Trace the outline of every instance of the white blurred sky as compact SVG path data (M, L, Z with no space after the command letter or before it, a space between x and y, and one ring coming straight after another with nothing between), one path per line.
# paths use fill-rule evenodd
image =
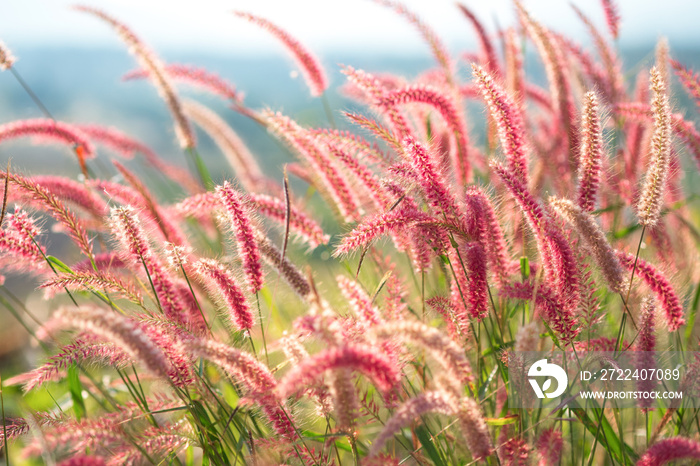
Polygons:
M426 50L415 30L393 12L368 0L126 0L84 0L84 4L101 8L127 23L149 44L161 51L183 50L233 54L254 54L279 51L279 45L264 32L232 15L230 11L240 9L264 16L283 27L319 53L354 50L408 54ZM0 36L10 48L19 49L23 46L49 45L56 46L119 46L114 34L100 21L68 8L76 2L61 0L2 0L0 8ZM642 41L646 46L662 35L668 36L671 46L700 45L700 28L696 25L700 14L700 0L617 0L623 19L621 37L621 45L633 45ZM453 50L461 50L474 44L473 31L450 0L403 0L406 4L436 30ZM524 0L533 15L546 24L581 41L587 41L585 33L566 0ZM513 10L511 0L463 0L485 23L491 32L496 19L500 24L513 24ZM606 31L599 0L575 0L577 4Z

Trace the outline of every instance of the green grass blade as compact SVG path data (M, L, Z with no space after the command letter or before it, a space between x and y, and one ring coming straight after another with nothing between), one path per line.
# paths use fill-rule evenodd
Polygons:
M437 449L434 444L425 426L421 425L414 430L420 442L426 455L430 458L433 463L438 466L442 466L446 464L443 460Z
M78 420L81 420L86 414L86 409L82 394L83 389L82 384L79 378L79 372L78 368L74 363L68 367L66 380L67 380L69 390L73 403L74 411Z

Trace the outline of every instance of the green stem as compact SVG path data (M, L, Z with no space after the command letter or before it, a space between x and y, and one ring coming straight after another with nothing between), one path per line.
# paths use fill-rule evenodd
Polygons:
M348 437L350 442L353 456L354 464L355 466L359 466L361 465L360 458L355 438L351 436Z
M0 409L2 417L3 437L3 447L5 454L5 462L7 466L10 466L9 450L8 446L7 435L6 421L4 405L4 400L2 382L2 377L0 374Z
M324 92L321 97L321 98L326 116L332 128L335 129L336 127L336 123L333 116L329 101L325 92Z
M256 300L259 317L264 350L266 358L267 365L269 366L270 362L269 361L269 356L266 341L264 326L262 314L259 297L259 292L256 292ZM252 342L252 336L251 339Z
M187 154L191 159L196 169L203 187L208 191L214 187L214 183L208 170L196 148L192 147L186 149Z
M51 113L48 110L38 97L24 80L16 69L14 65L9 68L9 69L12 74L32 100L46 117L52 120L55 120Z
M211 328L199 303L198 299L194 291L190 281L182 263L181 262L180 268L184 276L191 294L194 300L198 310L211 336L213 336L212 333Z
M627 296L625 302L629 302L629 297L631 293L632 286L638 260L646 228L646 226L643 226L636 252L635 259L633 266L632 272L628 289Z

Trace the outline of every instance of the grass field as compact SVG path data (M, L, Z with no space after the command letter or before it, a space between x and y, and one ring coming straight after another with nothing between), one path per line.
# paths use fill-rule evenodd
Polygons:
M493 31L464 4L453 7L479 47L452 54L441 41L439 24L428 24L400 3L375 0L413 28L432 55L421 70L394 63L365 70L352 63L326 66L276 18L274 22L247 12L231 14L231 24L250 23L272 35L293 60L294 81L277 81L269 75L289 67L251 59L246 75L251 89L202 65L163 61L122 19L86 6L74 10L106 25L123 42L133 60L85 68L85 85L66 92L38 92L33 84L45 78L16 64L10 48L0 45L1 89L14 89L0 109L23 117L0 124L2 208L0 215L0 306L5 314L0 335L3 451L5 464L111 465L132 464L229 465L429 465L648 465L700 463L700 361L695 317L700 299L698 191L700 78L692 69L692 51L678 53L662 37L654 50L624 54L618 49L620 20L613 0L599 2L606 21L598 25L572 5L590 38L583 47L555 26L542 24L519 0L512 3L518 21ZM652 366L676 381L683 400L641 400L627 408L615 401L587 399L570 390L553 402L521 408L512 392L525 390L532 397L522 356L533 352L564 367L583 370L583 360L611 369L630 357L635 370ZM670 379L636 383L639 392L670 391ZM112 92L94 79L124 80Z

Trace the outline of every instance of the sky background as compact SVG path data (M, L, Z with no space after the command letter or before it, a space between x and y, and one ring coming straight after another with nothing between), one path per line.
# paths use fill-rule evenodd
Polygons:
M206 50L211 53L242 54L276 53L280 45L264 32L229 13L236 8L264 16L282 26L319 53L355 51L378 53L412 54L425 48L414 29L394 13L368 0L202 0L198 1L138 0L91 0L82 3L103 9L125 22L155 48L162 51L178 50L185 51ZM39 46L121 47L115 36L106 26L96 19L69 9L76 2L63 0L3 0L0 18L0 36L11 48ZM621 47L653 44L660 35L667 35L672 45L687 47L700 43L700 30L697 26L697 19L700 15L700 2L684 0L617 0L622 18ZM473 32L451 0L404 0L406 4L438 32L452 50L461 50L474 44ZM584 29L565 0L526 0L525 4L534 17L546 24L583 42L588 41ZM512 0L464 0L466 4L480 17L492 32L496 24L509 25L514 23ZM600 26L605 24L599 0L577 0L576 4Z

